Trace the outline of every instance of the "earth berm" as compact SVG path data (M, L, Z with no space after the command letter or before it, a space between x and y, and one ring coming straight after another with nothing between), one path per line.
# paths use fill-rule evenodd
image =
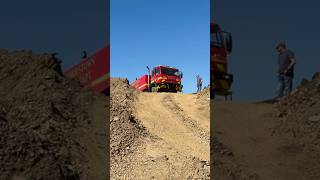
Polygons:
M138 92L128 85L124 79L116 78L112 78L111 83L111 179L210 179L210 119L209 115L210 109L208 98L198 98L193 94L153 93Z
M76 81L67 78L62 75L59 61L51 54L35 54L30 51L16 51L12 52L5 50L0 50L0 154L0 179L86 179L99 179L103 180L107 178L107 130L108 104L107 98L102 95L95 95L85 89Z
M246 177L237 177L224 173L212 173L216 179L255 179L278 180L316 180L320 179L320 175L319 171L320 167L320 114L319 110L320 106L320 76L317 72L310 80L304 79L298 87L288 96L282 99L278 102L269 101L257 102L236 102L216 101L212 102L213 110L211 115L213 119L212 123L213 135L228 151L223 151L226 156L231 156L233 161L232 165L238 165L246 174L251 174ZM233 174L232 168L228 165L228 160L222 159L221 164L227 164L227 169L231 170L230 174ZM214 154L219 152L219 150L213 150ZM219 158L220 156L212 156Z

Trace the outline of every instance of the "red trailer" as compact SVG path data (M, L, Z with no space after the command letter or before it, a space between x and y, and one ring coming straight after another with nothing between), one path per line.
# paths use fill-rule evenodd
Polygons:
M148 75L144 75L138 79L131 84L132 86L141 91L148 91Z
M109 88L110 80L110 50L109 46L98 51L91 56L85 59L78 64L76 65L64 72L64 74L68 77L78 80L85 86L91 89L95 92L98 93L102 93L109 94L109 92L110 86Z

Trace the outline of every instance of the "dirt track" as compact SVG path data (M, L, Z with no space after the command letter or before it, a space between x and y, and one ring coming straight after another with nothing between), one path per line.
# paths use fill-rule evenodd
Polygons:
M135 103L134 117L144 126L148 135L142 138L138 146L131 148L135 151L124 157L119 169L123 169L122 179L194 179L198 178L203 179L209 179L210 169L209 165L210 153L210 143L209 139L210 131L210 111L209 100L197 99L196 95L186 94L160 93L140 93Z
M151 133L151 134L160 138L164 141L184 155L197 157L204 161L210 159L209 150L209 134L210 130L209 117L209 106L201 105L195 101L195 95L172 94L162 93L158 94L146 93L140 97L136 107L137 113L137 117Z
M213 120L214 133L218 140L234 154L235 162L239 164L249 172L257 174L260 177L257 179L276 180L294 180L319 179L319 165L311 153L304 152L303 147L298 144L293 140L278 136L272 136L274 124L279 123L279 118L275 116L274 108L272 104L260 103L246 103L228 102L216 101L211 115L214 116Z

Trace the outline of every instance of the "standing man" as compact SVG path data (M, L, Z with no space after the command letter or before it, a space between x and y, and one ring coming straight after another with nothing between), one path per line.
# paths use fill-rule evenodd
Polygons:
M199 92L199 75L197 73L196 78L197 88L197 92Z
M202 88L202 79L199 74L196 76L197 82L197 92L200 92Z
M278 87L277 98L278 100L282 97L289 95L292 90L292 83L294 75L294 65L296 64L296 60L293 52L287 48L285 43L279 43L276 47L276 49L279 53L278 58L278 68L277 72L278 76Z
M199 93L202 89L202 81L203 83L202 78L203 77L199 76L200 78L200 85L199 83L200 88Z

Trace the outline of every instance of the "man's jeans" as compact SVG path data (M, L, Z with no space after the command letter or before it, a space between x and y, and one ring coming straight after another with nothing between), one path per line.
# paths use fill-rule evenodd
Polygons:
M197 92L200 92L202 89L202 84L198 84L197 87Z
M289 76L283 75L279 75L278 78L278 85L277 94L277 98L281 98L281 97L289 95L292 90L292 82L293 78Z

